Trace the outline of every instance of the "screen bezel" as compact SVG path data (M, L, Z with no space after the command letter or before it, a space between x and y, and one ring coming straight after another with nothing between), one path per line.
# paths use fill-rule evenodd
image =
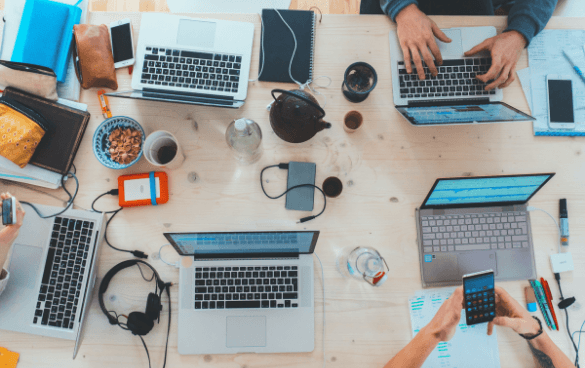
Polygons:
M220 232L188 232L162 233L179 255L186 256L192 256L196 259L215 259L238 258L279 258L298 257L299 254L313 254L320 232L318 231L307 230L308 231L242 231ZM231 234L234 233L258 234L271 233L313 233L313 236L310 248L308 252L295 252L291 253L275 252L249 253L219 254L183 253L180 248L175 242L172 236L177 235L204 234Z
M547 77L546 83L547 93L547 106L549 110L549 124L553 124L556 125L556 128L570 128L574 127L576 123L575 112L575 107L573 93L573 83L572 79L568 78L553 77L549 78ZM570 90L569 90L571 98L571 104L573 109L572 113L573 121L571 122L565 122L553 121L551 117L550 109L551 103L551 94L549 84L552 81L561 81L570 82Z
M424 126L437 126L469 124L479 124L502 123L508 122L512 123L524 121L533 121L537 119L513 107L506 103L500 101L492 102L483 101L479 102L476 100L471 99L467 101L459 101L455 102L446 100L444 101L434 101L430 103L415 102L411 105L401 105L395 106L396 110L413 125L421 127ZM401 111L400 108L424 107L427 106L446 106L469 105L471 104L478 105L492 105L497 104L502 105L525 117L527 120L493 120L477 122L473 121L457 122L434 123L428 124L422 124L407 116L405 112Z
M489 176L477 176L463 177L441 178L436 179L436 180L423 202L420 208L423 209L439 209L458 208L481 207L494 207L509 206L527 203L555 174L554 173L540 173L536 174L505 175ZM433 205L426 205L426 204L434 190L440 181L450 180L481 179L498 178L521 177L542 176L549 175L549 177L524 201L513 201L491 202L481 202L477 203L457 204Z

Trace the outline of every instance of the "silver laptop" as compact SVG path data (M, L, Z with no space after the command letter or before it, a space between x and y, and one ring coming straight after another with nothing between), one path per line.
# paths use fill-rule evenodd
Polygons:
M242 106L247 95L248 83L254 32L254 25L250 23L208 19L198 19L175 15L154 13L142 15L134 70L132 78L132 91L110 93L106 95L112 96L182 103L237 108Z
M183 258L180 267L179 297L178 350L180 354L215 354L309 352L314 351L314 272L312 256L319 235L319 231L296 231L290 232L179 233L164 233L166 238Z
M96 265L100 246L103 240L105 222L102 214L70 209L56 218L42 219L31 209L28 210L18 236L13 245L9 266L10 278L5 290L0 296L0 329L27 333L76 341L73 355L74 359L80 346L80 339L84 319L90 304L97 271ZM46 216L64 210L57 207L35 205L42 214Z
M485 84L476 79L476 75L484 74L491 67L491 59L488 53L482 52L470 57L465 57L464 53L484 40L496 35L496 28L491 27L475 27L453 28L441 30L453 41L446 44L436 39L444 63L437 67L439 74L433 77L428 67L423 62L425 80L421 80L415 72L407 74L402 51L396 31L390 31L389 37L390 43L393 96L396 109L413 125L418 126L505 122L534 120L534 118L502 102L504 92L498 88L485 92ZM413 71L417 68L413 65Z
M496 280L501 281L524 280L536 277L536 273L530 219L527 209L527 201L553 177L554 173L481 177L462 177L437 179L431 190L422 204L416 211L416 220L420 259L421 279L424 287L453 285L460 284L463 275L489 269L494 270Z

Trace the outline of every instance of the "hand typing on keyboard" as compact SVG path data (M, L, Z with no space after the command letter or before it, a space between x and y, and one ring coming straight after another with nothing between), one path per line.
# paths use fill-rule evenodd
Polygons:
M514 75L517 62L521 54L527 43L525 38L518 31L509 31L487 39L481 43L465 53L465 56L471 56L481 51L486 50L491 53L492 61L491 67L485 74L475 77L484 83L488 83L484 90L491 90L497 87L504 88L511 84L515 79Z
M442 65L442 57L434 37L436 37L443 42L452 42L428 16L421 12L415 4L410 4L400 11L396 17L397 29L397 33L403 53L405 66L408 74L412 74L411 60L414 62L418 76L422 80L426 79L420 55L422 56L432 75L436 76L438 72L433 59L433 55L438 65Z

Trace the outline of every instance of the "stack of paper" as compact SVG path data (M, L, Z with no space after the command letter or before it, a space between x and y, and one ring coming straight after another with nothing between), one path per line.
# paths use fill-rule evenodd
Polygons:
M548 136L585 136L585 82L577 74L570 63L563 54L563 48L574 48L582 51L585 43L585 30L544 30L532 40L528 48L529 68L521 70L517 73L533 116L537 119L533 124L534 134ZM547 74L554 74L571 77L573 87L574 109L574 116L577 123L574 130L551 130L548 124L548 112L546 78Z
M491 336L487 336L487 323L467 326L465 320L465 313L462 309L461 319L457 327L456 333L450 341L439 343L422 366L424 368L458 368L469 367L472 361L474 368L500 368L499 352L495 328ZM455 288L443 288L417 291L415 295L409 299L409 305L413 337L425 326L430 322L443 303L450 297Z
M11 60L12 54L16 40L26 0L11 0L5 2L4 19L5 19L4 36L2 44L2 50L0 55L0 59L5 60ZM80 96L80 85L77 79L74 67L73 59L71 56L65 81L64 83L58 83L57 91L60 98L76 101L78 101ZM89 0L83 0L78 6L82 9L82 13L80 23L86 23L89 6ZM53 0L55 1L71 5L75 4L78 0Z

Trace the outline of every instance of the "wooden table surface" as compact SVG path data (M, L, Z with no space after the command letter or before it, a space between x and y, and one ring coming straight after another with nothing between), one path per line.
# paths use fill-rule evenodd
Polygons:
M315 53L315 76L328 76L333 80L330 88L320 88L322 105L326 97L326 120L334 125L304 144L289 144L279 139L270 128L266 106L271 100L270 90L285 85L261 82L250 83L245 106L237 110L110 98L112 114L129 116L141 123L147 132L166 128L178 137L187 157L182 167L170 172L170 203L161 206L126 209L110 224L109 238L119 248L144 250L164 280L178 281L178 270L161 262L157 252L165 244L164 231L188 231L321 230L316 252L323 262L326 285L326 313L325 354L328 367L381 367L411 339L411 331L407 299L421 287L414 214L437 177L554 172L558 174L529 202L558 216L558 198L568 198L571 230L571 245L576 271L563 275L563 291L579 300L571 309L571 330L576 330L585 318L582 301L585 296L585 197L584 142L581 138L534 137L531 122L474 126L413 128L393 108L388 33L395 26L384 16L345 16L325 15L317 27ZM146 355L139 339L107 322L94 297L85 326L83 344L76 360L71 360L74 342L0 331L0 345L21 354L19 367L97 367L108 366L147 367ZM307 213L284 210L284 200L270 200L262 194L258 180L260 170L265 166L293 160L317 163L317 185L330 176L338 176L344 184L342 195L329 201L324 215L303 225L295 223ZM313 353L180 356L177 352L177 285L172 289L173 315L167 367L183 366L241 368L264 367L322 367L323 298L321 273L316 263L316 322L315 349ZM116 187L118 175L145 172L153 169L145 160L125 171L112 171L100 165L91 151L91 137L103 119L94 88L81 94L92 115L89 127L75 161L81 188L75 204L88 209L95 197ZM379 250L390 266L389 281L376 289L364 283L343 278L336 268L336 260L343 248L369 244ZM229 122L242 116L258 121L263 131L264 154L259 162L248 167L236 164L223 138ZM142 280L136 268L119 273L107 292L106 303L120 313L143 310L151 285ZM538 274L549 280L555 300L559 295L549 264L549 255L557 251L557 232L548 216L538 212L531 214ZM356 105L345 100L340 91L343 73L349 64L362 60L376 67L379 77L378 85L365 102ZM502 367L533 367L533 362L527 344L510 330L497 329ZM162 367L167 318L165 297L161 322L146 338L154 367ZM440 27L495 25L501 32L507 21L502 17L434 17ZM44 204L62 205L62 201L13 185L3 186L2 191L8 190L20 198ZM259 52L260 18L256 15L223 15L217 18L254 22L256 28L251 75L256 75ZM102 245L98 282L111 267L129 257ZM354 108L362 112L365 121L361 130L349 136L340 126L344 115ZM90 23L107 24L114 19L131 17L138 36L140 13L91 13ZM529 112L520 84L516 80L504 93L504 101L524 111ZM266 173L266 191L279 194L286 186L286 171L274 170ZM547 28L583 28L583 18L552 18ZM547 332L571 358L575 357L563 324L560 332ZM524 305L523 290L527 282L499 283ZM126 68L118 71L119 90L129 89L131 80ZM175 262L179 256L168 246L162 251L164 260ZM116 209L116 198L105 198L97 208ZM521 69L528 65L525 51L517 66ZM315 208L320 209L323 200L316 194ZM61 191L47 191L52 195L65 198Z

